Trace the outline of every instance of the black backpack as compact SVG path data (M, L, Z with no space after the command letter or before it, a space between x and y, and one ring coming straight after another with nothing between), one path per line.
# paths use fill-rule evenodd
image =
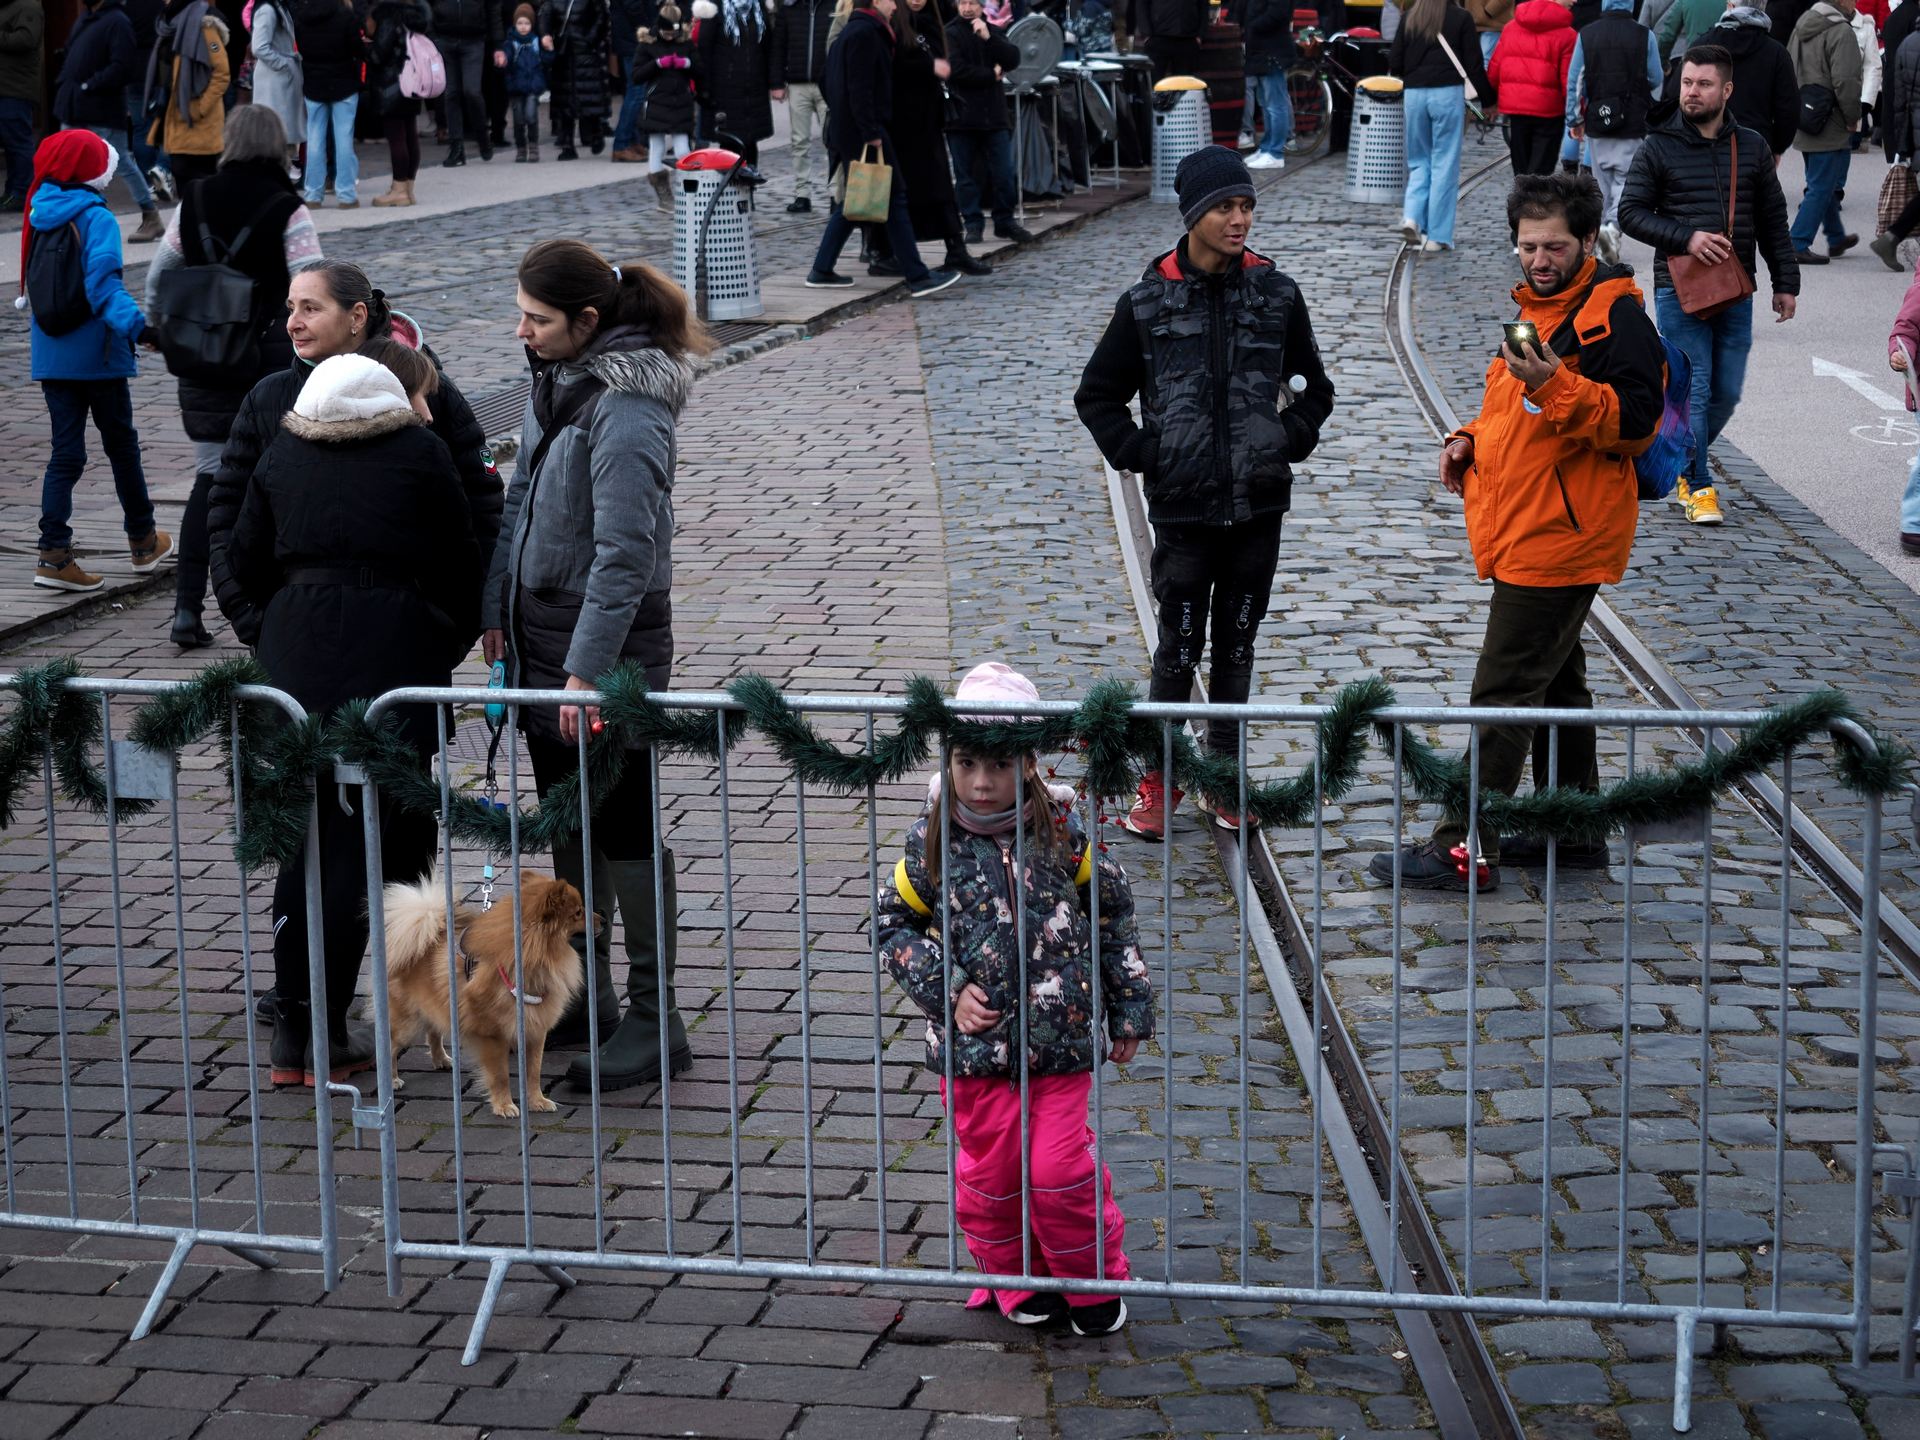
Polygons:
M259 329L255 315L256 281L230 263L246 246L255 226L282 197L272 196L227 245L219 244L208 228L204 206L199 203L201 182L196 183L194 196L200 242L207 263L179 267L163 272L156 283L154 327L169 373L184 380L226 385L253 379L260 366Z
M94 317L86 292L85 275L85 246L76 221L55 229L34 231L29 250L26 287L33 322L49 337L59 337L75 331Z

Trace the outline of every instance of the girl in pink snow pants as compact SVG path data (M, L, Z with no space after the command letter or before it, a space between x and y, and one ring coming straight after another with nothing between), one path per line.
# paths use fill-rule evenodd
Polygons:
M1153 1032L1153 991L1137 941L1131 892L1121 867L1091 847L1078 820L1040 776L1033 756L994 758L955 747L949 774L931 784L928 811L912 828L890 879L882 888L876 924L887 969L927 1016L928 1068L939 1074L957 1146L955 1218L981 1273L1020 1277L1027 1247L1034 1277L1126 1280L1123 1215L1112 1199L1110 1174L1096 1172L1088 1110L1093 1066L1104 1056L1125 1065ZM993 1300L1008 1319L1026 1326L1067 1317L1078 1335L1110 1334L1125 1324L1126 1308L1117 1296L993 1287L975 1291L971 1307ZM1003 664L977 666L958 687L957 701L1038 701L1033 684ZM1020 1058L1024 1038L1029 1081L1026 1209L1031 1240L1023 1246ZM953 1037L950 1092L944 1041L950 1007ZM1096 978L1105 1037L1092 1033ZM1097 972L1091 913L1098 884ZM1025 989L1022 997L1021 924L1024 916ZM944 896L948 926L936 918Z

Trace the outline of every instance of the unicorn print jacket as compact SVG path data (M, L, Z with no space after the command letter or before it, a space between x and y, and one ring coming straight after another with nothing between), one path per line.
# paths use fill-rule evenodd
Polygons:
M926 1015L927 1067L943 1073L947 999L971 982L983 988L1002 1020L990 1031L970 1036L953 1027L955 1077L1018 1077L1018 1046L1024 1033L1031 1075L1088 1073L1096 1063L1093 1033L1096 963L1092 916L1097 875L1099 1015L1107 1037L1149 1039L1154 1027L1153 987L1137 939L1132 895L1123 869L1106 855L1095 857L1076 815L1069 817L1067 854L1051 860L1026 847L1023 884L1016 886L1014 837L977 836L952 823L941 880L930 878L926 861L930 817L923 817L909 830L901 858L881 890L876 920L881 958L895 979ZM1016 919L1015 894L1024 902L1026 1007L1013 1004L1021 984L1021 928ZM944 883L951 947L937 920Z

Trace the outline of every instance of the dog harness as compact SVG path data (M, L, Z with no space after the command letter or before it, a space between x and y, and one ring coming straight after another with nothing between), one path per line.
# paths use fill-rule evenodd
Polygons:
M461 931L456 938L456 951L463 964L464 978L471 982L476 961L466 947L466 931ZM497 962L495 968L509 994L520 994L503 964ZM544 997L527 991L523 996L525 1004L536 1005L542 1003Z

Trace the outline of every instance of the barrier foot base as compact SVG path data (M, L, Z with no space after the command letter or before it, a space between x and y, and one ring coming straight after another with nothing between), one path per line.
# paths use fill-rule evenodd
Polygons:
M132 1331L130 1338L137 1341L148 1335L157 1319L195 1241L193 1235L181 1235L176 1239L171 1253L159 1279L138 1321Z
M487 1278L461 1362L463 1366L470 1366L476 1363L483 1348L486 1332L490 1324L510 1263L505 1256L496 1256L491 1260Z
M264 1270L278 1268L280 1261L270 1252L255 1249L238 1247L229 1247L230 1253Z
M1698 1318L1694 1313L1684 1313L1676 1317L1675 1383L1673 1421L1672 1429L1676 1433L1688 1433L1691 1428L1691 1405L1694 1365L1694 1341Z
M550 1265L540 1265L536 1267L541 1274L562 1290L570 1290L579 1283L562 1267Z

